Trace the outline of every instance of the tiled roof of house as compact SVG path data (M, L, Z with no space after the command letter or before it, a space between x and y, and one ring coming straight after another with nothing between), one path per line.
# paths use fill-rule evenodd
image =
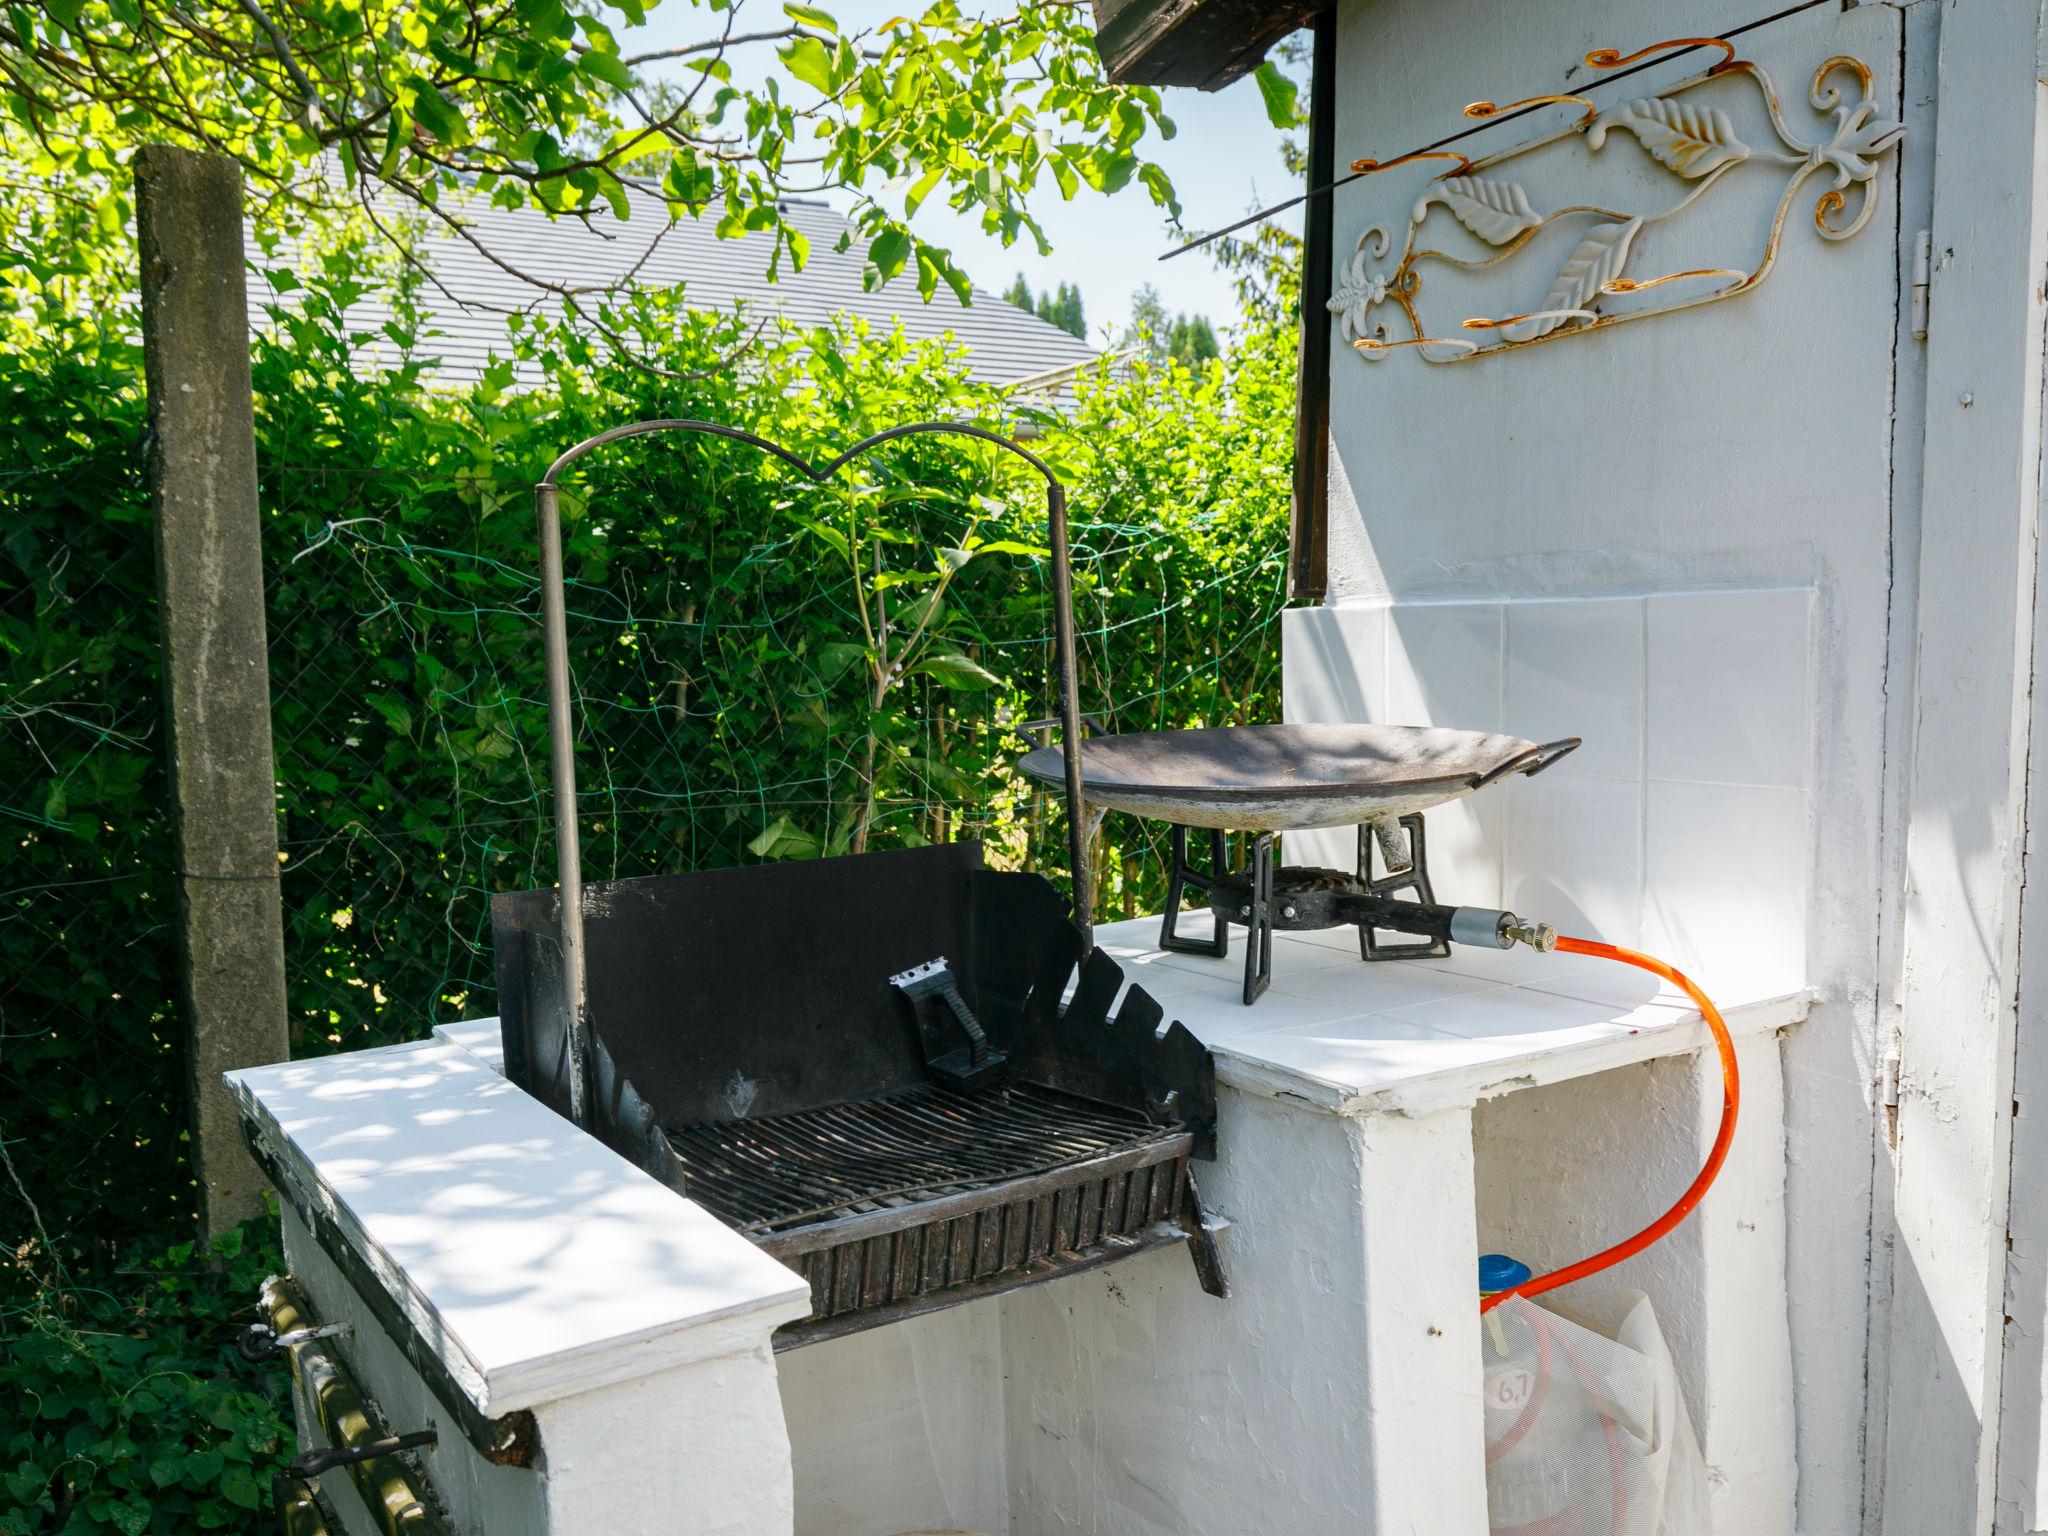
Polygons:
M783 213L811 242L804 271L795 273L785 251L777 283L767 279L772 236L763 232L732 240L716 238L714 217L680 220L664 232L665 211L656 199L636 199L632 219L552 219L539 210L472 207L463 213L483 248L532 277L570 288L631 282L656 288L681 284L693 309L727 311L739 303L755 314L775 312L802 326L819 324L842 312L886 328L899 321L912 339L952 335L968 349L968 370L981 381L1004 384L1095 360L1100 349L994 295L975 289L973 305L964 307L942 283L929 304L921 299L910 271L871 292L862 288L866 243L857 236L844 253L835 248L849 221L825 203L790 200ZM466 382L478 376L492 350L505 353L505 312L532 307L539 291L446 227L428 226L417 252L439 281L420 293L434 335L424 350L441 360L437 372L446 380ZM372 296L349 312L356 328L373 329L390 317L385 302ZM260 280L250 286L252 320L277 298Z

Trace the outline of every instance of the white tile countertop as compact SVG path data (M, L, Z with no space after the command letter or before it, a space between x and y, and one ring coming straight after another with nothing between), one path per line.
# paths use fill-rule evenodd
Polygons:
M1226 959L1160 951L1157 917L1098 925L1097 945L1214 1052L1219 1079L1238 1088L1307 1102L1336 1112L1417 1114L1476 1103L1513 1090L1578 1077L1658 1057L1686 1054L1711 1044L1709 1028L1690 998L1648 972L1599 958L1518 948L1504 952L1455 944L1446 958L1364 962L1354 928L1275 934L1271 988L1249 1008L1242 1001L1244 932L1236 930ZM1802 1020L1811 994L1767 982L1747 989L1726 984L1715 1001L1735 1037L1772 1033ZM1179 931L1191 939L1210 933L1208 913L1185 916Z
M505 1080L491 1062L447 1041L431 1040L227 1073L247 1121L300 1202L309 1202L363 1259L480 1410L494 1416L724 1352L810 1310L809 1287L795 1273Z

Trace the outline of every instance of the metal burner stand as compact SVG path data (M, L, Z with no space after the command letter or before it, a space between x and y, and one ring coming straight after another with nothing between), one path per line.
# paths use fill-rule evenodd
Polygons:
M1232 922L1247 928L1243 1002L1253 1004L1271 986L1273 930L1314 931L1350 923L1359 929L1361 958L1372 962L1448 956L1450 943L1435 918L1437 907L1428 872L1423 815L1414 813L1358 825L1355 873L1317 868L1275 868L1272 831L1248 834L1244 869L1232 873L1227 860L1227 832L1210 829L1209 871L1196 871L1188 857L1188 827L1173 824L1168 888L1159 944L1166 951L1227 957ZM1214 934L1205 940L1180 936L1176 929L1188 890L1203 894L1214 917ZM1422 937L1393 943L1380 936L1391 919L1404 920L1396 903L1419 907L1410 928ZM1385 872L1375 874L1375 845Z

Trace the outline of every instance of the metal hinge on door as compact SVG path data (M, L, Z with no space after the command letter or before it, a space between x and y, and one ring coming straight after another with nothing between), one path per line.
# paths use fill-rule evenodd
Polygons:
M1930 231L1923 229L1916 234L1910 296L1910 330L1915 339L1925 341L1928 335L1929 291L1931 272L1931 240Z
M1900 1044L1895 1038L1883 1059L1880 1086L1880 1104L1885 1116L1887 1143L1893 1147L1897 1146L1897 1121L1900 1097L1900 1083L1902 1056Z

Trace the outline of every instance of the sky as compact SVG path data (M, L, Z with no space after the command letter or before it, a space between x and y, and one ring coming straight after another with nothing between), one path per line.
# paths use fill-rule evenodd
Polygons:
M1232 281L1203 251L1161 262L1156 258L1179 242L1164 212L1135 181L1113 197L1082 190L1071 204L1061 202L1048 177L1032 206L1054 250L1041 258L1027 236L1010 248L980 230L977 217L958 215L936 194L920 208L911 225L920 238L950 249L979 287L997 294L1008 290L1021 270L1037 292L1071 281L1080 287L1091 335L1129 320L1133 292L1148 282L1157 288L1169 313L1203 313L1219 324L1235 317ZM1166 111L1179 130L1171 142L1148 136L1140 151L1165 169L1176 186L1188 231L1206 232L1299 190L1281 162L1281 134L1270 125L1255 84L1246 78L1214 93L1178 88L1164 91ZM697 41L722 29L724 16L687 0L669 0L649 11L646 27L620 30L621 50L629 55ZM846 33L861 30L909 8L902 0L822 0ZM778 0L745 0L734 31L765 30L785 24ZM771 46L758 44L733 53L735 79L758 78L774 63ZM898 280L908 304L919 302L908 276ZM1299 232L1298 211L1281 216L1281 226ZM962 10L990 9L988 0L962 0Z

